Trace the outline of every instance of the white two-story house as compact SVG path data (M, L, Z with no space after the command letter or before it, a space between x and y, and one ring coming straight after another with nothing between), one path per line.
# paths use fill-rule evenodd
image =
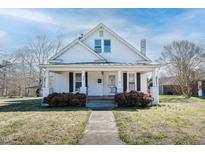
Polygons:
M158 77L158 73L159 65L153 64L151 60L146 56L145 41L141 41L141 50L137 49L114 32L104 24L100 23L87 33L74 40L66 46L57 54L50 58L49 64L40 66L46 69L45 80L43 87L43 96L47 96L49 93L56 92L78 92L85 93L89 96L105 96L114 95L114 93L135 90L147 93L148 89L147 82L147 73L152 72L153 87L151 87L151 93L154 97L154 103L159 103ZM49 74L53 74L52 82Z

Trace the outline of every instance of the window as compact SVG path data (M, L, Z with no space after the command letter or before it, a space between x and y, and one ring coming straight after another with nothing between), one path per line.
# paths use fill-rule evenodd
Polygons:
M104 40L104 52L110 52L111 50L111 41L109 40Z
M103 30L99 31L99 36L102 37L103 37L103 31L101 31Z
M97 52L101 52L101 40L95 40L95 51Z
M134 73L130 73L129 76L129 83L128 84L130 92L131 90L135 90L135 74Z
M82 82L81 73L76 73L75 76L75 91L80 91L80 86L81 88Z

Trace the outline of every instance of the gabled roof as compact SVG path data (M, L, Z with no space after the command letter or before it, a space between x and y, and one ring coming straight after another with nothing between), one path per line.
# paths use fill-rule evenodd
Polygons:
M90 48L85 44L82 42L85 40L91 35L95 32L100 29L103 29L107 31L113 36L120 41L134 52L138 55L144 59L149 62L152 62L149 58L144 55L137 49L129 43L126 41L116 33L114 32L109 28L102 23L99 24L83 36L83 38L79 39L78 38L74 40L69 44L66 46L60 51L48 60L54 60L64 53L65 52L70 48L77 43L79 43L79 44L87 49L101 60L104 61L106 61L106 59L102 56L98 54L93 50Z
M76 39L73 41L62 49L62 50L49 59L49 62L51 59L51 61L56 59L57 58L73 46L77 44L81 45L83 47L89 51L91 53L96 56L99 60L100 61L104 61L105 63L106 59L105 58L98 54L93 50L83 43L77 39Z
M144 55L137 49L125 40L120 36L105 25L102 23L99 24L87 33L85 34L81 40L82 41L86 40L87 38L95 32L100 29L103 29L107 31L116 38L128 47L138 55L145 59L146 60L151 62L151 59L150 59Z

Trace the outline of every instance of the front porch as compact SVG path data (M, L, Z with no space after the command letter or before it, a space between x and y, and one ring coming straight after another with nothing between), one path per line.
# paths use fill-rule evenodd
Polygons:
M153 72L152 73L153 86L151 88L151 93L155 99L155 104L159 103L158 88L158 71L155 66L151 65L147 65L125 64L120 64L116 65L112 64L97 64L93 65L83 64L77 65L47 65L46 70L44 81L43 94L44 97L51 93L56 92L78 92L87 94L87 96L113 96L117 93L124 92L128 92L132 90L141 91L146 93L148 92L147 79L147 73Z

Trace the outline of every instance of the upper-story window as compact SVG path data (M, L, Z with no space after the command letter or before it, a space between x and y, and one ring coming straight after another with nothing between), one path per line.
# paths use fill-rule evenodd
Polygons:
M102 52L101 40L95 40L95 51L98 52Z
M109 40L104 40L104 52L111 52L111 41Z

